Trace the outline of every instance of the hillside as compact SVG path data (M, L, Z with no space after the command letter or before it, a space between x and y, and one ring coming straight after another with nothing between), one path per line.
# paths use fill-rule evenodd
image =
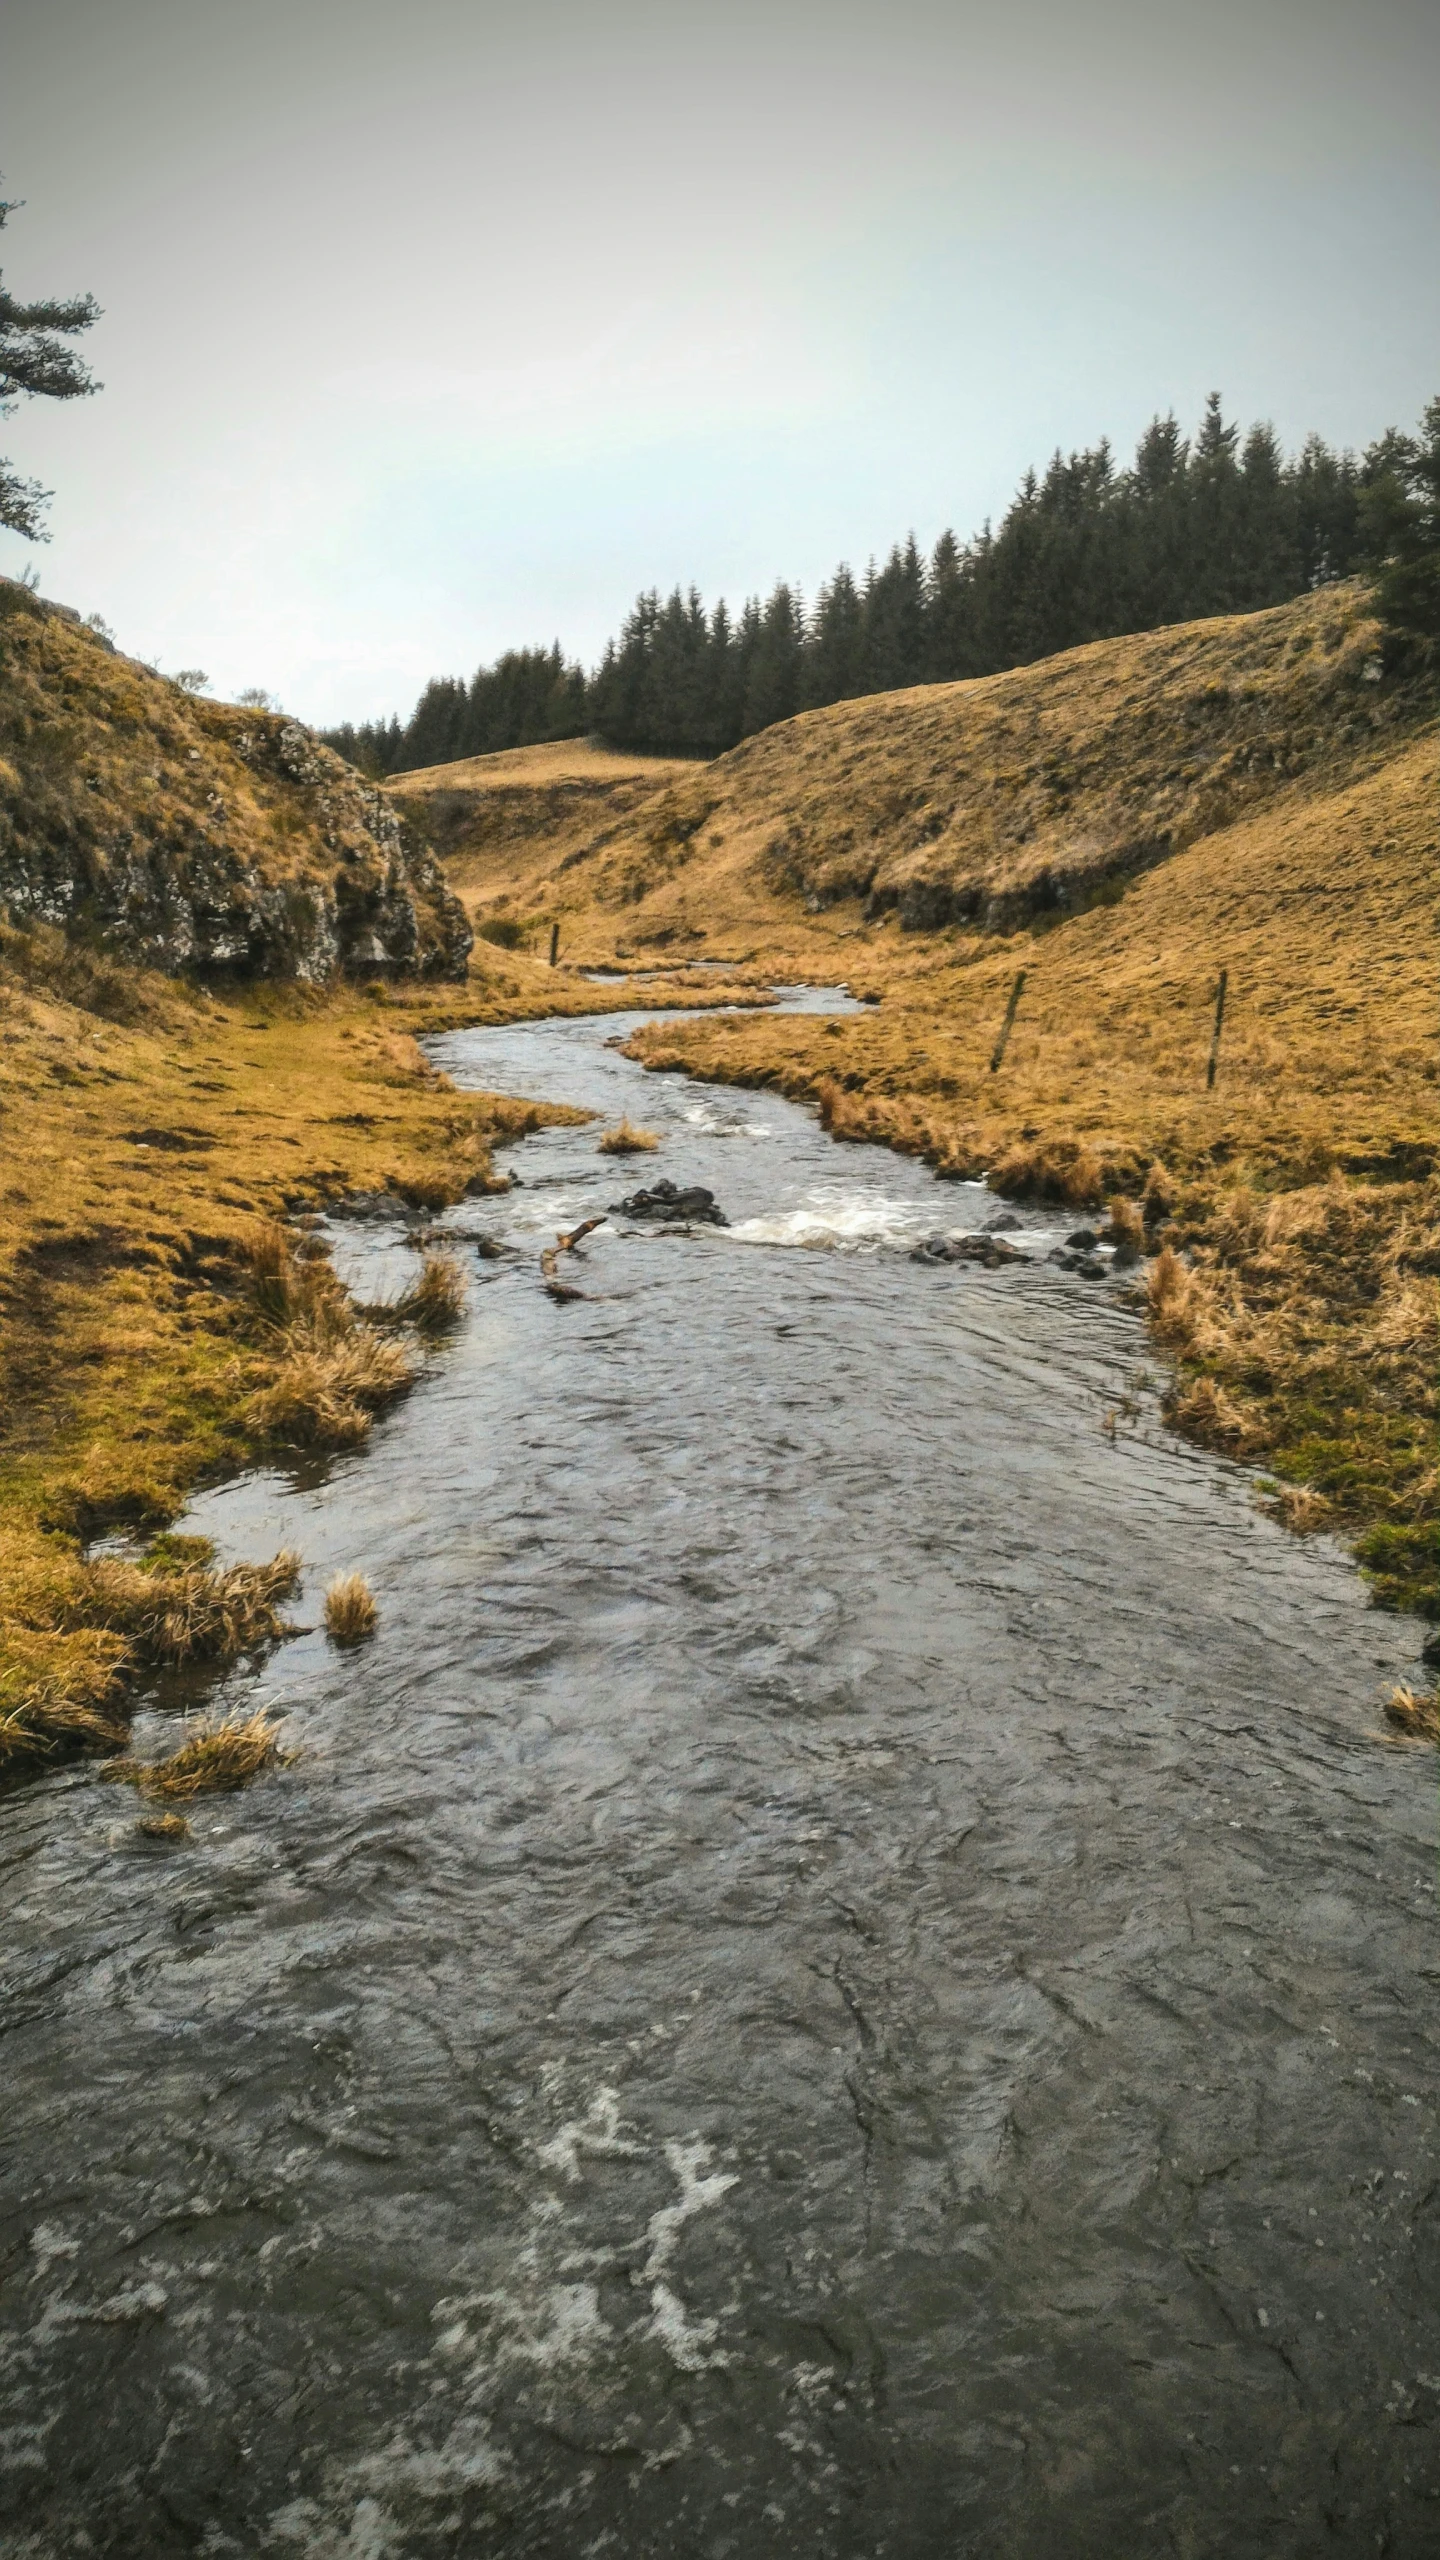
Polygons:
M1365 591L1346 586L1280 609L1094 645L1003 676L838 705L779 726L709 765L666 777L620 826L473 859L468 896L556 918L577 964L673 945L784 975L846 981L880 1001L844 1022L717 1015L643 1029L632 1046L648 1062L816 1099L836 1137L872 1137L924 1155L940 1170L1093 1207L1114 1196L1143 1199L1151 1247L1155 1327L1180 1364L1169 1411L1194 1438L1267 1464L1294 1525L1350 1529L1386 1595L1440 1616L1435 1409L1440 1192L1437 1177L1436 857L1440 834L1440 697L1432 675L1383 676ZM1018 970L1026 983L1002 1071L988 1063ZM1216 1085L1205 1080L1220 969L1229 985Z
M599 742L579 739L480 756L401 775L387 786L387 796L420 827L445 860L447 877L482 930L500 918L523 928L531 901L542 894L536 883L536 862L544 878L605 848L657 792L699 770L693 761L612 751Z
M803 913L827 913L846 935L893 914L906 934L959 928L985 937L1117 899L1134 878L1223 829L1352 783L1386 762L1399 742L1434 716L1429 692L1382 681L1364 590L1349 585L1270 611L1103 642L1004 675L845 702L783 723L709 764L674 764L634 765L603 812L578 795L560 805L543 760L573 749L481 760L467 769L476 814L440 840L457 846L469 905L529 904L570 919L590 957L697 929L789 934ZM402 806L438 809L459 767L408 776L388 789ZM495 817L479 815L480 775L494 766Z
M339 974L463 979L471 935L426 842L383 797L297 723L275 714L202 701L123 656L71 614L0 580L0 901L17 920L40 919L103 942L118 957L169 973L186 969L322 983Z

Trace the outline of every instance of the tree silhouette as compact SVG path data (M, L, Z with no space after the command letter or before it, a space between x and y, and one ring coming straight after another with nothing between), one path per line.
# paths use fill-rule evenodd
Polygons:
M92 296L22 303L7 290L0 275L0 416L12 415L19 397L66 399L87 395L99 388L75 350L62 342L88 329L100 315ZM50 495L39 483L22 479L0 457L0 525L34 542L49 539L43 525L43 509ZM19 200L0 201L0 230L19 207Z

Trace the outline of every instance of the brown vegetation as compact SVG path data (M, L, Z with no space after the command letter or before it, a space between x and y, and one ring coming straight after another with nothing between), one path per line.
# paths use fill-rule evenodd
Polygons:
M446 861L447 877L466 905L477 934L502 949L541 948L549 936L545 918L568 871L613 838L671 782L702 770L688 761L615 752L589 740L571 740L477 757L398 776L386 787L389 799L422 827Z
M604 1133L598 1143L598 1151L609 1156L623 1156L639 1152L655 1152L660 1142L657 1133L631 1123L627 1116L622 1118L618 1125Z
M189 1820L181 1814L171 1812L142 1815L136 1822L135 1829L140 1836L173 1844L186 1840L191 1836Z
M464 1314L468 1296L467 1280L454 1253L446 1251L428 1251L424 1256L420 1277L395 1300L392 1314L427 1334L438 1334L453 1328Z
M326 1590L324 1609L326 1631L337 1645L350 1646L368 1639L377 1630L379 1613L372 1590L362 1575L353 1572L336 1578Z
M1394 1690L1384 1706L1387 1719L1396 1729L1412 1738L1430 1742L1440 1742L1440 1699L1433 1693L1417 1693L1407 1686L1401 1685Z
M90 1562L78 1579L67 1612L71 1623L113 1631L125 1639L132 1662L145 1668L178 1667L195 1662L227 1661L277 1641L286 1630L274 1604L299 1586L299 1557L286 1549L264 1565L245 1563L217 1572L200 1565L167 1570L163 1559L135 1564L106 1556Z
M150 1763L114 1759L107 1765L105 1777L132 1783L147 1797L185 1801L207 1793L236 1791L270 1768L285 1764L296 1755L281 1752L278 1725L263 1708L247 1716L197 1723L177 1750L158 1761Z

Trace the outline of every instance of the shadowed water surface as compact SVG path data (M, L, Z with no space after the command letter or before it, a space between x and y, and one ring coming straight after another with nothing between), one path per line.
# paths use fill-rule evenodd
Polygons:
M0 2552L22 2554L592 2555L932 2555L1425 2553L1440 2547L1433 1760L1377 1739L1378 1699L1416 1660L1413 1628L1375 1615L1336 1550L1291 1542L1255 1512L1250 1481L1162 1431L1141 1326L1112 1284L1065 1276L1042 1259L1059 1231L1026 1212L1034 1262L1000 1272L910 1262L915 1237L991 1217L993 1200L873 1149L835 1149L795 1107L644 1074L605 1045L616 1018L452 1034L432 1048L458 1082L624 1109L663 1133L662 1152L617 1166L577 1129L514 1150L524 1187L445 1222L502 1250L474 1263L470 1316L365 1452L307 1477L262 1476L202 1498L188 1519L236 1554L291 1540L309 1563L303 1618L339 1566L372 1576L382 1632L351 1656L310 1635L223 1685L225 1703L279 1703L302 1759L242 1798L202 1805L185 1849L140 1842L128 1797L76 1769L0 1805L5 1896L0 2373ZM539 1246L659 1172L713 1187L734 1224L687 1238L608 1228L570 1265L587 1298L556 1307L538 1285ZM366 1284L414 1264L386 1229L346 1230L337 1252ZM173 1728L157 1704L137 1728L147 1750Z

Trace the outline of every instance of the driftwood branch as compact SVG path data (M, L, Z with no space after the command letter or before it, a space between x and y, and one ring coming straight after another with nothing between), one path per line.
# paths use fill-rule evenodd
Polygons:
M567 1303L583 1297L586 1293L563 1282L557 1274L560 1253L576 1251L586 1236L607 1222L602 1215L585 1220L575 1230L557 1232L556 1244L543 1250L540 1259L541 1274L548 1294L556 1303Z

